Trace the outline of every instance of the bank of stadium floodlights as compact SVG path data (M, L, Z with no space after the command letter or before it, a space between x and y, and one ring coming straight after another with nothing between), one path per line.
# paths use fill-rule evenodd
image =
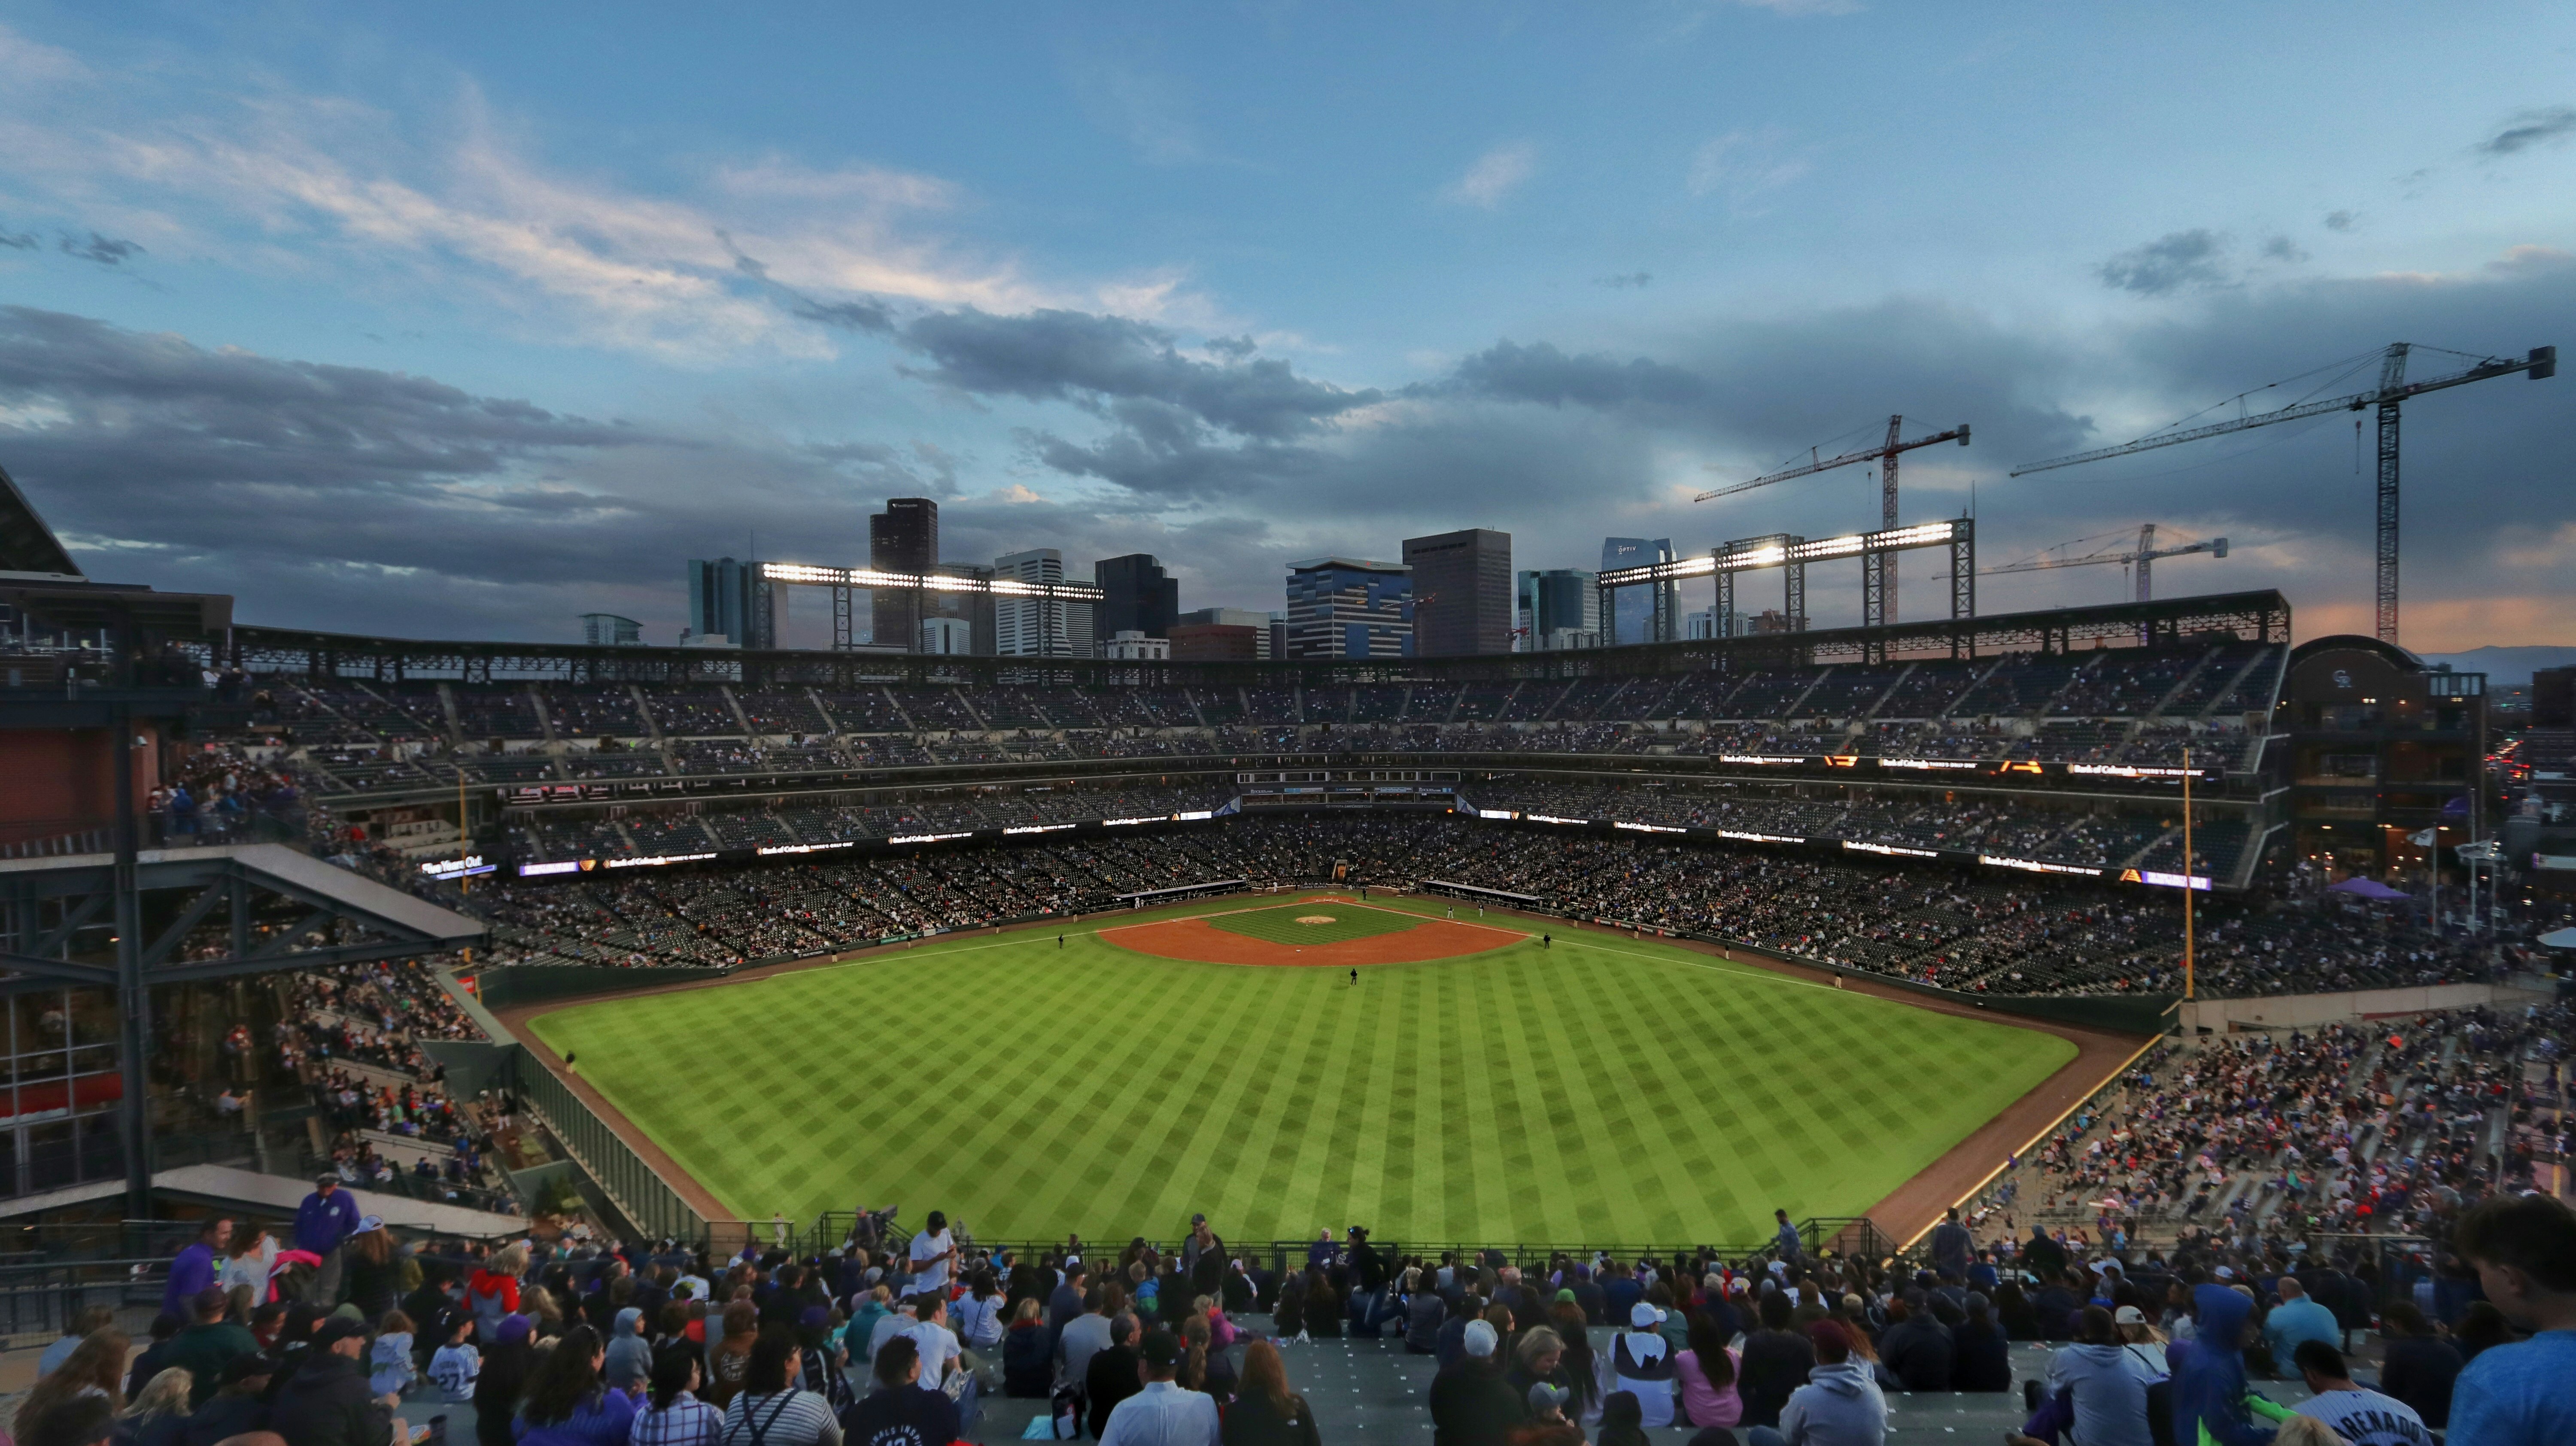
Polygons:
M995 597L1028 598L1048 602L1101 602L1107 593L1093 584L1034 582L996 576L981 568L959 573L936 572L916 574L873 569L854 569L774 562L760 564L760 580L773 584L818 586L830 589L833 611L833 649L846 652L852 648L852 596L854 589L893 590L913 594L915 616L919 615L918 599L925 593L978 594Z
M1735 615L1735 577L1738 573L1776 568L1783 572L1783 626L1792 633L1806 630L1804 569L1811 563L1859 558L1864 573L1864 627L1875 628L1887 622L1883 582L1888 558L1904 550L1947 547L1951 554L1951 618L1964 621L1975 616L1974 519L1964 517L1817 539L1782 532L1724 543L1707 554L1687 556L1637 567L1604 571L1597 576L1603 633L1616 635L1616 589L1655 583L1653 641L1674 641L1668 584L1706 576L1715 579L1714 618L1723 621Z

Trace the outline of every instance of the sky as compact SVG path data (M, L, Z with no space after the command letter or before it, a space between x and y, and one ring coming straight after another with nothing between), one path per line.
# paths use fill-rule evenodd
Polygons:
M581 612L623 612L664 643L685 623L684 560L724 555L864 566L867 516L892 494L938 498L947 561L1056 546L1071 563L1146 550L1181 578L1182 607L1280 608L1286 564L1325 552L1394 558L1404 537L1476 525L1511 532L1516 567L1597 567L1603 535L1670 537L1684 553L1771 531L1824 536L1876 525L1877 479L1860 465L1705 503L1694 495L1884 434L1973 426L1973 444L1905 455L1904 520L1976 513L1982 564L2105 547L2144 524L2232 549L2158 564L2159 595L2277 587L2305 637L2371 629L2372 473L2346 413L2015 479L2014 465L2375 383L2380 350L2406 340L2416 378L2576 336L2576 10L2560 4L1896 4L1889 0L1644 0L1635 4L792 6L33 3L0 5L0 460L95 577L236 594L243 622L415 636L575 641ZM2576 377L2482 381L2411 402L2405 416L2404 643L2419 650L2576 643ZM2122 599L2126 569L2104 564L1979 579L1986 613ZM1810 570L1816 625L1858 621L1857 564ZM1944 611L1938 553L1902 559L1901 616ZM791 608L794 641L824 640L819 595Z

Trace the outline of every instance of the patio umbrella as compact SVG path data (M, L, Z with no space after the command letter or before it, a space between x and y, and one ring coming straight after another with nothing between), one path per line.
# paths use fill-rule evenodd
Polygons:
M2328 891L2374 900L2395 900L2409 898L2406 893L2364 877L2354 877L2329 886Z
M2560 949L2576 949L2576 928L2565 928L2540 936L2537 942L2545 947Z

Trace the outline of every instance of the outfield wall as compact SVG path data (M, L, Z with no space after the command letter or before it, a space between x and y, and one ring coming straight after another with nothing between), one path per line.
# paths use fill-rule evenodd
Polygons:
M2238 1030L2295 1028L2481 1007L2514 1008L2551 1001L2550 992L2508 985L2446 984L2400 988L2284 996L2195 1000L2181 1004L2177 1018L2184 1029L2223 1033Z

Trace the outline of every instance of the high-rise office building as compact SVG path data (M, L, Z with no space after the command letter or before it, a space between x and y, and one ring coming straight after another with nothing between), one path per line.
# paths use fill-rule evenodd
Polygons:
M891 498L884 512L869 517L870 567L876 570L926 576L939 562L938 502L925 498ZM873 638L885 642L901 639L918 648L918 622L925 617L939 616L944 595L925 595L909 589L871 589L870 604Z
M1640 585L1616 589L1612 604L1615 615L1615 637L1608 640L1620 645L1651 641L1656 587L1660 586L1669 615L1673 616L1678 627L1678 585L1669 582L1658 585ZM1609 537L1603 543L1601 567L1603 571L1642 566L1674 559L1671 540Z
M1179 616L1177 579L1170 578L1157 558L1149 554L1132 554L1096 562L1094 583L1106 596L1095 608L1094 625L1097 636L1106 639L1128 630L1150 637L1165 637Z
M975 652L972 624L966 619L933 617L924 619L920 625L916 639L916 652L937 655L967 655Z
M585 644L596 646L636 645L641 642L641 624L636 620L617 615L602 613L580 614Z
M1340 557L1324 557L1293 563L1286 587L1288 656L1302 658L1394 658L1414 656L1414 612L1411 571L1402 564Z
M711 560L688 560L689 632L700 641L721 637L728 645L763 650L778 647L786 629L785 589L758 577L758 564L726 558Z
M1075 644L1072 611L1076 605L1057 600L997 596L993 599L997 656L1063 657L1089 654L1089 625L1084 618L1080 647ZM1065 580L1061 552L1041 547L996 557L994 571L995 578L1035 584L1062 584Z
M1403 540L1402 560L1412 570L1417 656L1446 656L1508 653L1513 623L1513 584L1510 535L1489 529L1469 529Z
M1595 574L1575 569L1521 571L1516 578L1517 609L1522 651L1544 651L1576 645L1559 639L1578 634L1596 641L1599 630L1599 602Z

